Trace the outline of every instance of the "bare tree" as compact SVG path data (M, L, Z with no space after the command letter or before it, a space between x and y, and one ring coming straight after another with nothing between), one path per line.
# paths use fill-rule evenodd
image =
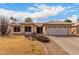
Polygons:
M6 35L8 28L8 24L9 20L5 17L0 17L0 31L2 36Z

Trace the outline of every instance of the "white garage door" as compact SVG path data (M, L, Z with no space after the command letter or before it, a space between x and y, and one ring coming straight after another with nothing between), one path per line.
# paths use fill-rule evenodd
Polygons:
M48 28L48 35L67 35L68 33L68 29L66 28Z

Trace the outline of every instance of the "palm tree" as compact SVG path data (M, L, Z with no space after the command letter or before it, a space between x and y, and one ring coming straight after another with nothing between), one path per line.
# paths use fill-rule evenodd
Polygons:
M71 20L67 19L63 22L73 22Z
M33 20L29 17L27 18L25 18L25 22L33 22Z

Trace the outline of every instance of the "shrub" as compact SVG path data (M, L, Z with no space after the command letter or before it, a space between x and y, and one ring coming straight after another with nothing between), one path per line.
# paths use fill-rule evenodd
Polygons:
M41 41L42 42L49 42L49 39L47 37L41 36L37 36L37 40Z
M49 42L50 41L47 37L38 35L31 35L39 41L44 42Z

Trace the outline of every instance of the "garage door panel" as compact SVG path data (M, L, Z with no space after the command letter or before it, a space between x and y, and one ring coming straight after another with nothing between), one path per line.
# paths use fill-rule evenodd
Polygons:
M48 35L67 35L68 33L68 29L66 28L48 28Z

